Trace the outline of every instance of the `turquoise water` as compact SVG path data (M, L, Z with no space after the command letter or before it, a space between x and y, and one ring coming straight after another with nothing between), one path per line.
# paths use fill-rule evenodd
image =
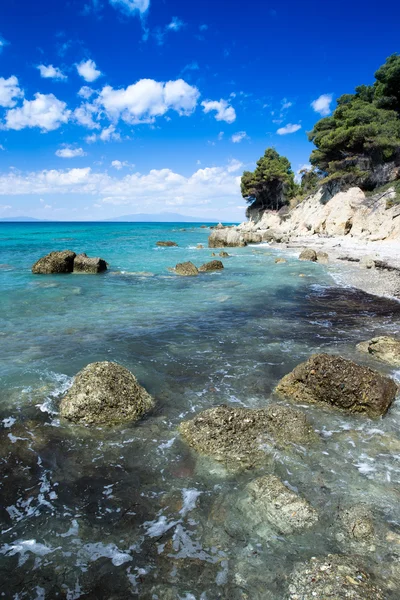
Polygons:
M199 266L212 258L206 242L210 230L196 224L94 223L0 224L0 399L2 492L0 565L5 598L184 598L188 600L285 598L285 578L294 561L334 551L348 552L335 531L336 511L340 505L367 501L381 528L400 529L400 443L399 439L400 411L396 404L384 420L376 422L337 415L318 408L305 408L316 430L321 433L325 450L303 451L290 457L277 452L271 469L305 496L322 513L321 525L311 534L260 540L240 523L239 533L226 532L223 522L211 518L213 504L237 492L255 473L234 477L215 474L178 439L177 424L199 411L225 402L260 408L271 401L273 388L281 377L312 352L324 350L355 358L354 344L373 335L396 331L400 304L336 286L333 271L316 264L300 262L288 253L286 264L274 264L279 252L265 245L230 249L222 272L202 274L195 278L180 278L167 269L189 259ZM156 410L139 424L110 429L77 427L58 420L58 404L78 370L97 360L115 360L130 369L156 400ZM63 248L104 258L111 267L102 275L31 275L31 266L41 255ZM397 575L390 566L381 567L383 557L396 551L377 544L364 558L373 574L386 579L388 598L396 598ZM174 240L178 248L157 248L157 240ZM355 357L361 362L377 367L365 357ZM381 371L392 374L386 366L378 366Z

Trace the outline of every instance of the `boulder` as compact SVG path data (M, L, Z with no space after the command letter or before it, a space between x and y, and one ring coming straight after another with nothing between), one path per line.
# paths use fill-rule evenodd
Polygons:
M219 256L225 258L230 257L230 256L227 252L223 251L221 251L220 253L219 251ZM214 252L213 255L215 255Z
M198 269L192 262L188 261L183 263L178 263L175 268L175 273L182 276L194 276L198 275Z
M171 241L160 241L156 242L156 245L160 247L176 247L179 245L175 242Z
M268 540L268 524L281 534L289 534L312 527L318 520L318 515L314 508L305 500L284 485L280 479L273 475L266 475L253 480L246 486L244 496L237 502L237 507L243 515L248 526L262 534L264 526L267 525L266 537Z
M48 274L71 273L73 270L75 253L66 249L65 251L55 251L39 259L32 267L32 273L37 274Z
M141 418L143 414L150 410L154 405L153 399L139 383L133 374L119 364L107 361L91 363L77 374L71 387L61 402L60 409L61 416L75 423L86 425L107 425L135 421Z
M213 230L208 239L208 245L210 248L229 247L242 247L247 245L245 241L241 232L231 228L225 228L221 229L217 229Z
M367 341L359 343L356 347L360 352L368 353L369 354L378 360L396 367L400 367L400 340L386 336L378 336Z
M318 251L317 254L317 262L321 263L322 264L327 264L329 261L329 257L328 253L322 251Z
M296 409L276 404L264 409L257 409L235 408L224 405L205 410L192 419L180 424L179 430L184 440L196 451L224 464L228 469L236 471L250 468L264 464L272 448L290 448L293 444L308 445L318 440L317 436L303 413Z
M315 250L308 248L306 248L301 252L299 256L299 260L306 261L316 262L317 260L317 254Z
M197 244L196 248L199 249L203 249L204 248L203 244Z
M285 600L337 600L341 599L362 600L385 600L385 596L381 589L372 583L370 576L359 562L359 558L350 556L329 555L322 558L313 557L310 561L297 564L290 575L287 593L284 597Z
M107 270L107 265L106 261L100 258L96 257L90 258L84 253L83 253L76 256L74 260L73 267L73 273L98 273L103 272Z
M370 255L369 255L362 257L360 261L360 267L367 269L374 269L375 267L376 266L374 257Z
M324 404L353 413L364 413L371 417L378 417L385 414L396 396L397 387L394 381L369 368L357 364L341 357L327 354L314 354L307 361L300 364L280 381L276 389L277 393L284 398L299 402L317 403Z
M275 260L275 264L282 264L287 262L287 260L283 258L278 258Z
M224 268L224 266L222 262L218 260L213 260L209 262L202 265L199 269L200 272L208 272L213 271L220 270Z

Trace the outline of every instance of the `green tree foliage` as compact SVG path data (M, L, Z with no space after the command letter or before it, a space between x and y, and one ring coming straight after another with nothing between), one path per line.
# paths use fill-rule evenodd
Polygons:
M272 148L268 148L263 155L257 162L257 167L253 172L245 171L241 179L241 194L252 207L261 211L268 209L278 210L283 206L289 203L289 200L295 195L297 188L290 162L286 157L279 155L277 151Z
M364 159L364 164L366 168L392 160L400 155L400 55L394 53L375 74L376 80L373 86L362 85L357 87L354 94L345 94L338 99L336 109L332 115L320 120L309 134L309 138L317 147L311 154L310 163L329 176L336 172L353 173L359 177L362 175L360 159Z
M321 172L314 168L310 169L308 168L304 168L299 171L299 174L301 177L300 191L302 196L307 195L313 192L317 187L319 182L322 178Z

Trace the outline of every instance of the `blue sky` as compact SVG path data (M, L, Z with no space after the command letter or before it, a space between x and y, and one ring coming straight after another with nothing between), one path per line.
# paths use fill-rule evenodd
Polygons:
M322 3L314 1L210 0L194 3L181 0L8 0L0 7L0 216L22 215L59 220L97 220L125 214L172 212L221 220L244 220L244 203L238 188L242 170L250 168L269 145L290 158L294 172L307 163L312 146L308 143L306 133L320 117L330 113L339 94L351 92L357 84L373 82L373 73L391 53L399 51L400 3L388 0L380 10L375 3L356 0Z

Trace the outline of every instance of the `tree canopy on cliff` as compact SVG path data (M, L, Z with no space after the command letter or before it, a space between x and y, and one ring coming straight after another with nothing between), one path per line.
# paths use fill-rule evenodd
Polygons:
M332 115L318 121L309 135L309 139L315 144L316 148L312 153L310 159L311 164L327 174L358 168L357 159L362 158L366 159L369 165L380 164L394 159L400 155L400 54L392 54L375 74L376 81L372 86L362 85L355 89L355 93L342 95L337 101L338 106Z
M278 210L283 206L287 204L291 198L295 195L297 187L294 180L294 175L289 161L286 157L282 156L273 148L268 148L263 155L257 162L257 168L253 171L245 171L241 179L241 191L242 195L251 206L250 208L262 211L268 209Z

